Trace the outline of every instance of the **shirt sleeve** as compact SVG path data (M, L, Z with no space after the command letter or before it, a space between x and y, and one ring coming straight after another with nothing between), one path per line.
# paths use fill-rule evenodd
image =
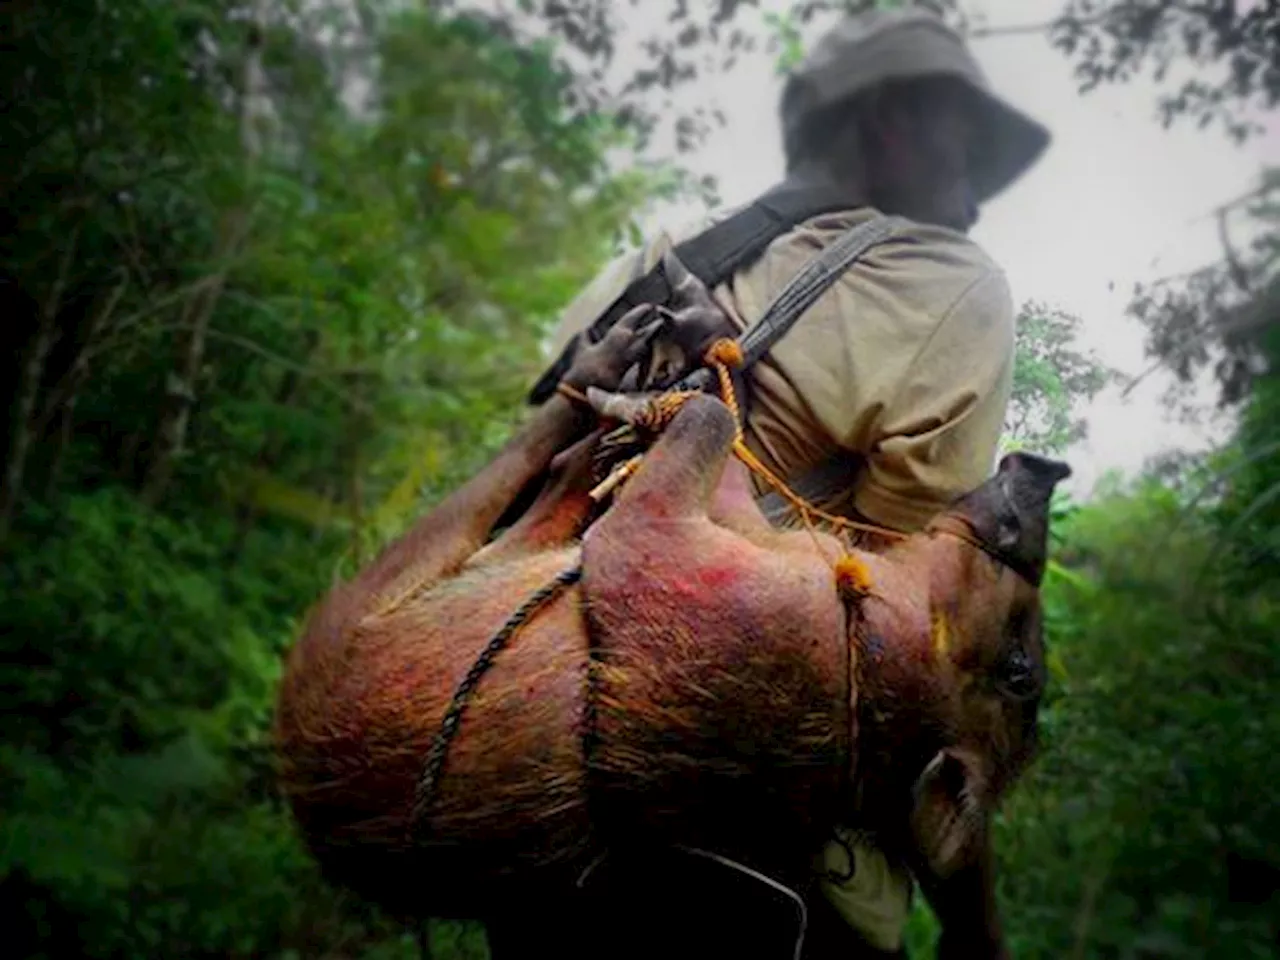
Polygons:
M1014 354L1014 324L1012 303L1006 279L997 269L980 275L955 302L920 347L884 405L870 422L864 453L866 464L854 495L854 508L869 519L897 529L917 530L955 498L984 483L993 469L1011 392Z

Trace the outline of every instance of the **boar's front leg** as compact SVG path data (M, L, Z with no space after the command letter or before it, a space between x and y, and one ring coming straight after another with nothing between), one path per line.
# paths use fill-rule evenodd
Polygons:
M999 918L995 893L994 874L994 859L989 836L989 824L983 824L978 847L968 861L944 878L933 876L926 870L920 870L917 879L942 928L937 951L938 960L1008 960L1009 956Z
M358 595L381 607L416 589L456 573L487 541L496 523L530 482L541 476L555 456L587 431L596 419L593 412L558 393L552 396L481 471L417 522L411 530L385 550L351 585ZM591 386L614 389L628 368L643 354L660 322L652 320L648 307L640 306L624 317L601 341L578 350L562 382L580 392Z

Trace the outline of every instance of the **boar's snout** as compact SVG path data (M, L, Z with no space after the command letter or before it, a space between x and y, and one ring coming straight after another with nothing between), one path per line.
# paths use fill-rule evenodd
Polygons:
M1071 475L1071 469L1066 463L1034 454L1020 452L1008 454L1001 459L996 474L975 490L959 499L948 512L960 515L967 521L985 549L1034 584L1039 585L1043 575L1047 552L1050 501L1056 485Z
M997 473L1011 476L1028 497L1040 497L1046 504L1056 484L1073 475L1070 466L1064 462L1038 455L1024 452L1009 453L1001 459Z

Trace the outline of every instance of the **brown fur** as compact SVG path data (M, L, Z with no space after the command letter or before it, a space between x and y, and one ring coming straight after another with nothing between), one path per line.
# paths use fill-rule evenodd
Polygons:
M335 876L397 909L476 913L502 899L565 888L613 838L693 843L781 871L802 863L834 820L855 818L939 880L927 888L946 900L948 879L979 868L953 902L974 902L976 940L998 942L981 821L1034 749L1034 702L1013 704L988 682L1008 644L1022 643L1040 664L1036 589L969 541L985 535L973 525L992 500L978 491L949 515L968 538L933 529L879 554L862 553L873 588L855 611L844 609L829 567L838 545L823 537L824 559L807 534L774 531L753 504L740 464L728 462L733 420L718 400L697 397L686 405L609 510L574 540L592 513L584 476L588 445L578 448L525 519L483 551L484 534L515 496L581 428L566 400L556 397L493 464L350 585L338 587L317 612L288 664L276 725L284 783L304 833ZM453 691L490 638L526 597L578 562L584 576L523 628L480 683L447 756L425 848L407 842L413 789ZM933 756L956 747L970 760L957 790L932 782L912 819L913 788ZM941 612L951 633L940 645L935 622ZM415 867L413 886L397 875L398 863ZM958 930L970 921L943 909Z

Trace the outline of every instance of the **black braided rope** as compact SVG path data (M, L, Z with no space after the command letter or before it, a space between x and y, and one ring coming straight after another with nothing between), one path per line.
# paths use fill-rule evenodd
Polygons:
M599 674L601 651L596 638L596 631L587 626L587 646L585 666L583 710L581 720L581 749L586 786L584 802L587 812L587 822L594 834L594 821L591 816L593 788L593 764L597 747L600 741L598 695L600 681Z
M581 740L584 763L590 777L590 768L595 749L599 741L597 695L599 682L598 669L600 662L599 651L589 630L585 682L585 694L582 719Z
M578 563L562 572L524 601L490 640L457 688L426 758L422 773L416 786L410 822L411 839L418 839L436 794L449 747L458 732L463 714L478 684L517 631L523 626L545 605L566 588L578 582L583 574L582 565Z

